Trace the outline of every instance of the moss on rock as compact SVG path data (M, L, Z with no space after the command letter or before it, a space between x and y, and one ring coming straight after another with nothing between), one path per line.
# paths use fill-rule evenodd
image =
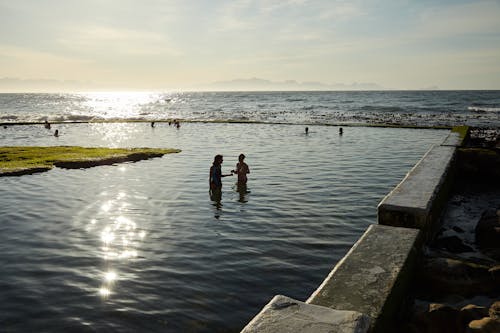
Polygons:
M177 149L141 148L92 148L73 146L38 147L30 146L18 146L16 147L0 147L0 176L15 176L50 170L54 166L66 168L85 168L100 165L106 165L130 161L136 161L156 157L160 157L165 154L181 152Z

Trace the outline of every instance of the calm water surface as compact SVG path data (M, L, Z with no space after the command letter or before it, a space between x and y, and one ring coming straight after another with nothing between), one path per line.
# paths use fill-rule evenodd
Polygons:
M33 331L62 332L77 331L238 332L274 294L281 294L305 300L368 226L376 221L376 206L433 144L441 142L448 131L356 127L344 129L344 136L338 136L338 127L310 126L309 136L303 135L304 127L295 125L184 123L180 130L164 125L135 124L90 124L56 125L62 135L57 139L41 126L14 126L0 131L0 145L70 145L124 147L170 147L183 149L181 153L145 161L77 170L55 169L43 174L0 178L0 323L1 331L24 332ZM247 192L237 191L234 177L224 178L221 207L210 201L208 191L208 171L215 154L224 154L223 173L229 173L242 151L251 170Z

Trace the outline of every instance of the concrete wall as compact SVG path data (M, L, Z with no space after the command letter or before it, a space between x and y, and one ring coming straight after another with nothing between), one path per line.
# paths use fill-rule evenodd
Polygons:
M420 231L416 229L402 228L378 225L371 225L343 259L339 262L320 286L310 297L306 303L342 310L359 311L370 316L374 330L381 332L390 332L393 319L397 314L411 279L411 275L416 261L417 251L416 244Z

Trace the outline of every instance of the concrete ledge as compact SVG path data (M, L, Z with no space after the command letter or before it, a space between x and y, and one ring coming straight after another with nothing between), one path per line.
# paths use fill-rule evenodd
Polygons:
M328 333L332 332L345 333L363 333L368 332L370 321L369 317L361 313L353 311L345 311L335 310L320 306L307 304L285 296L277 295L261 311L240 333L290 333L294 332L301 333Z
M411 170L406 176L382 201L378 207L378 224L422 229L426 229L436 221L440 213L441 207L444 203L448 194L450 184L454 174L454 161L457 149L453 146L433 146Z
M457 147L461 146L463 142L463 138L461 137L460 133L451 131L445 139L441 145L446 146L450 146Z
M415 263L417 253L415 245L420 232L418 229L400 228L378 225L371 225L343 259L337 264L317 290L312 294L307 303L323 306L339 310L359 311L368 315L372 318L372 328L374 332L391 332L391 327L405 297Z
M441 145L446 146L460 147L463 146L470 136L470 130L468 126L456 126L452 128L452 129Z

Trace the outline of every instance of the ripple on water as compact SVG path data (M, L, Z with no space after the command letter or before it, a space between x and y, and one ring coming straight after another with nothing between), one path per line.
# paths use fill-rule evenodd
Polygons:
M159 125L152 130L149 124L122 124L119 128L112 124L77 124L60 126L63 136L56 140L31 126L20 126L12 138L2 137L0 144L74 145L120 147L172 147L182 149L182 153L139 162L77 170L56 169L45 173L13 178L0 178L0 264L2 268L0 314L1 326L11 330L32 331L42 327L49 331L87 330L150 331L238 331L275 294L283 294L305 300L366 228L376 220L376 206L386 193L400 180L431 145L441 141L446 131L398 129L348 128L340 138L336 127L310 126L310 135L304 136L302 126L231 124L185 124L179 130ZM234 177L225 177L221 205L210 202L208 190L208 170L216 153L224 154L223 172L227 173L234 167L240 152L245 152L251 172L247 190L238 192Z

